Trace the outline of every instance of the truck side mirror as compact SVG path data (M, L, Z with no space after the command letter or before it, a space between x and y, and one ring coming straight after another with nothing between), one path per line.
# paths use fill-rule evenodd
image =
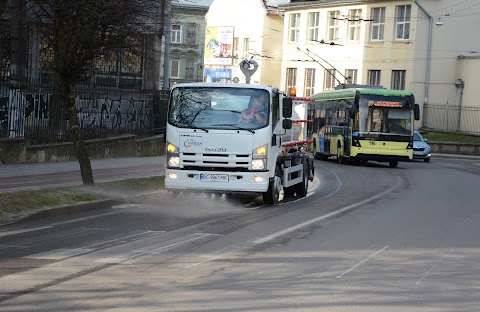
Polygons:
M282 123L282 127L285 129L290 129L292 128L292 124L293 124L291 119L283 119Z
M290 118L292 117L293 109L293 102L291 98L284 98L283 101L283 117L286 118Z
M414 116L415 120L420 120L420 109L419 104L414 104Z

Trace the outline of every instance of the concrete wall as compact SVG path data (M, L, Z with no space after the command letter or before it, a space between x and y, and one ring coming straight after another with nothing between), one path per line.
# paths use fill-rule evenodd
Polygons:
M140 138L135 135L130 135L125 135L103 139L87 140L86 144L91 159L156 156L163 155L165 152L164 134L144 138ZM36 163L66 161L77 160L73 144L69 142L52 144L29 146L25 145L25 140L13 139L0 139L0 163L7 164Z

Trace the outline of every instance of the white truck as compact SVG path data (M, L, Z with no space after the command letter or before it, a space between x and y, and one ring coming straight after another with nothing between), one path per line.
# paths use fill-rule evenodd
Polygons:
M238 194L261 194L265 204L276 204L285 196L293 196L302 197L306 196L309 182L313 179L314 169L312 159L306 149L311 142L304 139L297 140L292 133L292 123L303 121L292 120L292 99L273 87L249 84L219 83L184 83L172 86L169 103L166 131L166 163L165 188L171 192L188 191L196 191L209 193ZM252 97L263 98L265 105L263 118L246 121L243 119Z

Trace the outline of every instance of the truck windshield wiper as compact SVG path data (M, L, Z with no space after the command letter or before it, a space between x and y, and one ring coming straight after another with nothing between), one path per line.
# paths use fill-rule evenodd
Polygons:
M192 126L187 127L195 130L202 130L206 132L207 134L209 131L209 130L204 128Z
M238 125L234 124L214 124L211 126L228 126L234 128L238 130L243 130L248 131L252 133L255 133L255 131L251 129L240 127Z

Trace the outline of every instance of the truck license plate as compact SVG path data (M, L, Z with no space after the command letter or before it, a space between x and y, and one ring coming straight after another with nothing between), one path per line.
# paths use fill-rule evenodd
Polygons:
M224 174L200 174L200 179L201 181L212 182L228 182L229 178L228 179L228 175Z

